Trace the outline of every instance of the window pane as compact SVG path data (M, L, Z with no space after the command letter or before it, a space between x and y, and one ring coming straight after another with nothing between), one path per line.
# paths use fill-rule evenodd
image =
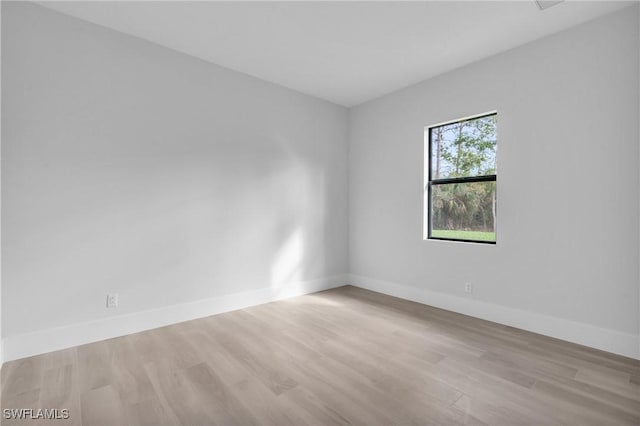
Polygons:
M487 182L461 183L432 185L431 222L431 237L440 238L496 242L496 181Z
M478 176L496 174L496 115L482 117L435 127L430 129L431 145L431 171L433 180L447 178Z

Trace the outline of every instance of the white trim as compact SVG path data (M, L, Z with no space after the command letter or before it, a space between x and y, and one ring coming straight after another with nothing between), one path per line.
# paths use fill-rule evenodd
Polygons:
M474 119L491 115L498 115L498 110L493 110L484 113L476 114L468 116L439 123L425 126L425 132L435 127L440 127L442 126L459 122L472 120Z
M463 314L541 334L636 359L640 359L640 336L615 330L603 328L588 324L504 306L452 295L351 274L349 283L354 286L405 299Z
M227 295L118 316L12 336L8 336L3 339L4 347L4 362L8 361L116 337L186 321L283 299L343 286L347 283L348 274L288 284L280 288L265 288Z
M0 358L3 362L89 343L199 318L337 287L350 283L358 287L511 326L637 359L640 359L640 336L569 320L475 300L351 274L299 282L281 289L267 288L233 294L145 311L7 337L0 341Z

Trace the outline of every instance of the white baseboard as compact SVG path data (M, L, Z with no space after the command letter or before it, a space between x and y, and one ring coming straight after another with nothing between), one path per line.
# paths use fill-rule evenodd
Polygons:
M345 274L314 280L299 282L280 289L265 288L129 314L7 337L0 341L0 363L93 342L129 334L190 320L337 287L347 284L479 318L515 327L633 358L640 359L640 336L578 322L475 300L351 274Z
M565 319L554 317L532 312L489 303L469 298L464 298L452 295L379 280L367 277L351 274L349 283L354 286L413 301L482 319L506 325L583 345L640 360L640 336Z
M280 288L264 288L155 309L82 323L48 329L25 334L4 337L4 362L17 359L138 332L190 320L288 298L333 288L347 284L348 274L288 284Z

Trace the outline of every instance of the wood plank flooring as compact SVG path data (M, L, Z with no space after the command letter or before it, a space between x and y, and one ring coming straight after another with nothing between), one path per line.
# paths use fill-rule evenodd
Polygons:
M516 329L348 286L254 307L6 363L2 369L2 408L69 409L69 420L2 420L2 424L109 425L432 425L640 425L640 362Z

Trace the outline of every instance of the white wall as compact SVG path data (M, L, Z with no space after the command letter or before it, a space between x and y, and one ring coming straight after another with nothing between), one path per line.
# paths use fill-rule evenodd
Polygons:
M4 361L4 356L2 334L2 270L2 266L1 243L0 246L0 370L2 366ZM1 47L2 35L2 9L0 6L0 45ZM0 136L0 195L2 186L1 181L1 142L2 138ZM1 127L2 129L1 122L2 113L1 102L0 104L0 135L2 134ZM0 225L2 221L1 196L0 197ZM0 95L2 92L1 77L0 79ZM2 240L1 231L1 225L0 228L0 241ZM0 53L0 70L2 62ZM1 48L0 51L1 54Z
M7 360L14 358L343 283L348 269L355 284L617 352L639 357L640 298L639 283L640 196L638 8L630 9L446 74L347 111L341 108L28 3L2 3L2 327ZM499 113L498 244L493 246L422 240L423 127L427 125L496 109ZM121 307L111 311L104 307L107 292L119 292ZM463 297L465 280L475 284L474 297Z
M350 194L350 267L353 284L391 293L640 358L638 343L639 321L639 112L639 25L637 5L620 12L543 39L353 108L350 112L349 190ZM422 240L423 130L424 126L494 110L498 110L498 242L496 246ZM464 297L463 284L467 280L474 284L474 297Z
M191 302L258 291L261 301L344 283L348 265L347 240L347 109L192 58L156 45L26 3L2 3L2 252L4 267L2 271L2 331L7 359L135 329L136 315L128 317L102 334L95 332L106 318L156 309ZM120 308L105 309L106 293L120 294ZM164 310L145 320L145 327L161 325ZM52 341L76 332L84 335L64 342Z

